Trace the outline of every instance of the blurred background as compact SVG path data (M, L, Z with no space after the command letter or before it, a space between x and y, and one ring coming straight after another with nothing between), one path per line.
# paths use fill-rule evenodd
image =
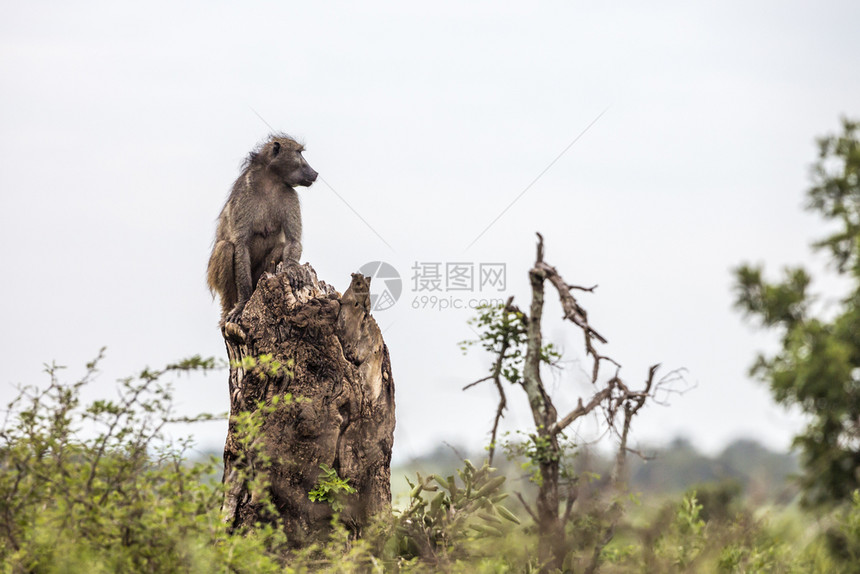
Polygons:
M466 323L475 311L432 306L416 277L415 264L504 264L505 288L492 294L527 306L537 230L546 238L546 258L569 283L600 287L579 299L629 381L643 381L651 364L684 369L691 388L664 407L651 406L634 422L633 443L661 447L683 444L714 459L742 438L784 453L804 417L774 405L766 388L746 374L758 350L775 350L776 338L753 330L733 308L731 269L743 262L766 262L770 270L798 262L820 271L825 263L809 255L809 243L826 233L826 225L801 209L818 136L838 131L840 114L857 114L860 5L850 2L724 2L685 3L434 3L432 7L391 3L210 3L4 3L0 9L0 230L3 276L0 402L12 399L16 384L43 382L42 363L66 364L71 381L104 345L108 355L90 395L113 396L115 379L195 354L225 357L216 307L205 286L205 271L218 214L246 155L274 127L306 142L306 157L323 179L303 190L304 259L341 292L351 275L368 262L386 261L400 273L402 291L395 306L375 313L391 353L397 400L396 462L422 457L446 441L473 453L485 445L495 410L493 387L461 388L485 375L492 359L475 350L464 356L457 343L476 336ZM566 368L550 380L560 411L588 391L580 336L561 322L558 301L549 301L544 336L562 348ZM177 404L184 413L227 411L227 372L175 379ZM194 436L200 450L220 450L227 426L221 421L173 431ZM528 429L532 418L520 396L512 396L504 428ZM595 441L599 437L593 419L573 430L577 441ZM447 292L434 294L468 304L484 291ZM827 297L839 297L839 283L815 284Z

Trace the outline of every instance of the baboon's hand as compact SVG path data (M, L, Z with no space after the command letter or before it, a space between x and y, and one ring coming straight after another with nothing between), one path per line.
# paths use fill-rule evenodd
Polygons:
M227 315L224 320L224 323L238 323L244 310L245 303L237 303L231 311Z
M285 258L282 262L283 268L285 269L290 267L295 268L297 268L301 266L300 262L296 259L290 258Z

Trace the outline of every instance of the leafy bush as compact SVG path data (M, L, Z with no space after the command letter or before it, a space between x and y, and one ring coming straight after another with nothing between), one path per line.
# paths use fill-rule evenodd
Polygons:
M168 444L163 431L169 423L210 420L212 416L183 417L175 416L169 386L160 381L169 374L214 368L214 361L195 358L119 381L119 398L82 404L81 391L95 377L100 354L81 379L68 385L59 381L60 366L47 367L50 380L46 388L24 387L10 405L0 433L0 562L3 572L453 572L538 572L542 567L537 557L538 535L534 521L515 515L505 504L504 479L485 463L480 468L468 461L452 476L416 476L406 508L381 515L357 537L335 517L329 538L297 551L286 551L286 535L273 523L231 532L222 516L223 486L214 479L220 468L217 460L191 464L185 459L191 444L186 440ZM597 571L611 573L656 572L855 572L860 556L860 493L855 492L851 504L813 516L790 509L758 517L743 507L734 484L704 486L652 513L653 499L617 523L614 539L602 544L609 505L589 503L565 525L568 543L566 567L584 571L583 565L594 564ZM237 434L252 462L244 479L261 505L270 505L261 422L272 405L260 405L258 410L236 416ZM335 505L351 487L333 471L325 470L310 496Z
M501 537L507 529L505 524L519 524L520 520L501 503L509 495L500 491L506 477L492 475L496 471L486 463L478 470L469 460L465 460L464 468L456 471L463 485L459 485L455 476L442 477L435 474L425 478L419 474L415 483L408 481L411 488L409 506L402 512L396 530L396 541L400 553L408 558L416 556L433 563L447 560L452 553L454 557L469 555L465 550L466 542L485 537ZM428 493L428 500L423 493Z
M230 537L219 513L224 491L211 479L217 472L217 460L188 464L184 459L190 445L188 440L165 444L163 431L169 423L211 420L212 416L181 417L174 414L170 386L159 382L166 374L216 368L214 359L195 357L159 370L147 370L118 382L118 398L81 405L81 390L94 379L102 352L78 381L68 384L59 381L60 366L52 365L45 368L51 381L45 389L25 385L9 406L0 435L0 502L0 558L5 572L205 572L220 571L259 572L279 569L275 554L268 552L265 538L257 534Z

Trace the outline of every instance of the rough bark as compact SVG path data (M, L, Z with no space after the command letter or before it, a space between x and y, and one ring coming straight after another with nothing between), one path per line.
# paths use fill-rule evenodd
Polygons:
M390 506L390 466L395 420L393 379L388 351L376 322L369 313L369 279L354 273L351 285L342 296L330 286L318 280L315 271L308 265L287 267L262 278L244 310L238 326L228 323L223 332L231 364L229 387L232 413L224 453L226 494L223 506L225 520L235 527L251 527L258 521L281 520L292 545L303 545L328 527L333 511L327 503L310 501L308 494L317 483L321 463L331 466L358 491L346 498L341 520L358 533L374 514ZM272 463L267 468L271 497L279 516L267 516L261 504L252 497L245 475L257 471L253 453L243 452L234 419L239 412L256 409L261 402L271 405L273 396L289 394L301 401L280 401L263 421L264 451ZM258 369L241 367L242 359L268 354L283 364L291 363L292 375L269 376Z
M557 417L557 411L541 380L540 369L542 350L542 339L541 326L544 301L544 286L545 274L536 266L529 274L533 297L527 322L527 348L523 374L523 387L528 396L538 436L544 441L544 452L539 464L542 479L539 489L536 503L539 537L539 556L542 563L555 568L561 569L565 552L565 535L563 525L559 519L559 466L561 451L557 434L549 432ZM543 246L541 241L538 247L537 260L539 264L543 260Z

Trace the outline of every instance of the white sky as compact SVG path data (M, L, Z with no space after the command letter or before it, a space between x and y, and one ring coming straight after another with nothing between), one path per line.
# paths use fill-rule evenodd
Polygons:
M825 231L820 221L800 209L817 137L837 130L839 114L860 114L860 5L855 2L658 2L432 3L256 3L4 3L0 9L0 245L3 273L0 402L13 397L13 383L42 383L41 364L55 359L77 375L103 344L109 352L95 392L111 393L115 378L196 353L226 356L204 277L215 221L245 154L269 131L252 109L273 126L303 138L310 163L393 249L389 249L323 182L302 191L305 259L341 291L349 284L349 273L374 259L390 262L404 275L404 294L395 308L377 314L391 352L397 395L396 457L415 455L441 441L482 445L496 406L490 386L462 393L461 386L484 375L490 357L461 354L456 343L470 336L467 311L413 310L410 270L414 262L505 262L510 294L525 308L537 229L546 236L547 256L568 282L601 287L581 300L630 380L640 380L651 363L687 368L698 388L644 413L633 429L640 442L663 442L681 434L710 452L743 435L783 449L801 421L771 404L766 388L745 376L756 350L772 344L773 338L754 332L732 309L730 268L744 261L766 261L770 270L809 259L807 245ZM177 397L188 412L227 410L226 373L177 380ZM465 247L603 110L605 114L472 248ZM561 343L570 360L582 359L579 334L550 320L544 335ZM550 382L563 406L575 400L584 376L575 369ZM510 389L509 428L530 428L524 397ZM221 448L225 431L224 422L196 429L200 445ZM545 315L556 319L561 311L553 301Z

